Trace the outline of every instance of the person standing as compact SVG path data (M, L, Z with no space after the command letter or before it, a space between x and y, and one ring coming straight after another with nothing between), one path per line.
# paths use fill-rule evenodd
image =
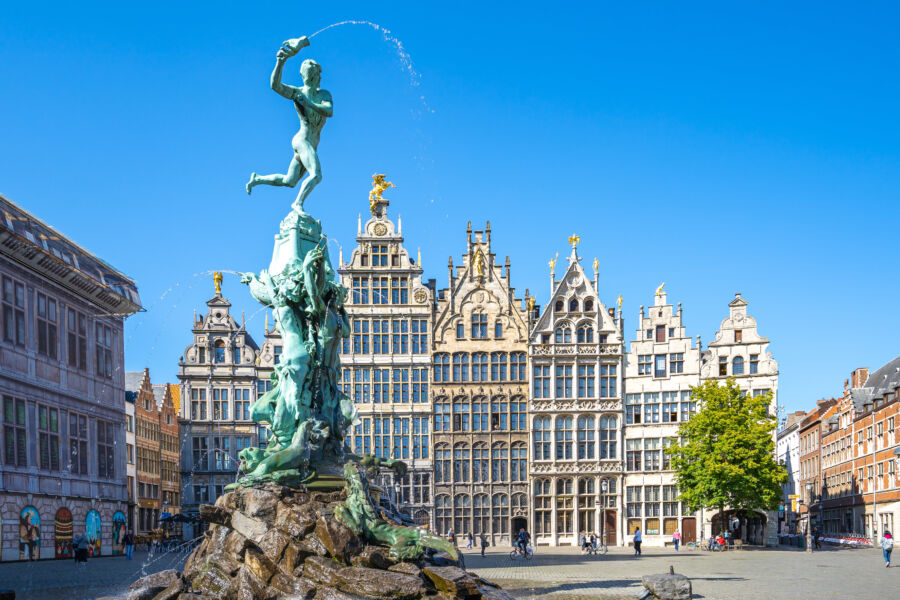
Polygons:
M641 555L641 551L642 535L639 526L635 531L633 539L634 547L634 556L636 557Z
M470 531L467 535L467 549L471 549L473 547L474 543L473 536L471 532Z
M890 567L890 561L893 545L893 539L889 530L885 530L881 542L881 547L883 551L883 555L885 562L885 567Z
M813 533L814 547L815 549L819 549L821 545L820 540L821 537L820 532L818 528L815 528Z
M681 540L681 536L680 531L676 529L676 530L673 535L673 540L676 552L677 550L678 552Z
M125 546L127 559L132 560L133 553L134 547L134 538L133 531L129 530L126 534L123 539Z
M487 538L487 537L483 532L480 536L481 556L484 557L485 555L485 551L489 544Z

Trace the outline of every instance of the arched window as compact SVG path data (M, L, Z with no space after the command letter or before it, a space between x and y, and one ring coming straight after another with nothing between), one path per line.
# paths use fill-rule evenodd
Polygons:
M617 418L614 416L602 416L600 419L600 459L613 459L617 458L617 450L616 446L617 434Z
M454 497L454 523L453 530L457 536L467 534L471 531L470 527L471 513L471 496L460 494Z
M509 428L508 414L509 406L504 396L497 396L491 399L491 431L507 431Z
M414 512L413 518L417 525L422 526L427 526L429 523L429 519L428 510L418 510Z
M556 419L556 460L571 460L573 457L573 418L570 416L558 416Z
M593 311L593 303L592 299L586 299L584 302L584 312L589 312Z
M509 497L505 494L495 494L492 498L492 531L496 534L509 534Z
M486 397L482 396L478 396L474 398L472 406L472 430L485 432L489 431L489 403Z
M453 356L453 382L465 382L469 381L469 355L466 353L455 353Z
M595 490L595 479L590 477L581 477L578 482L578 497L577 502L579 517L579 528L585 530L590 531L594 529L594 517L596 513L597 500Z
M451 431L450 421L451 417L451 405L449 399L442 396L435 399L434 406L434 432L447 432Z
M527 512L527 498L526 494L522 493L515 493L512 497L512 510L517 513L522 513Z
M454 483L466 483L470 481L470 449L463 443L459 443L454 446L453 451L453 461Z
M443 353L435 354L434 361L434 383L450 382L450 358L449 354Z
M512 444L510 464L512 481L527 481L527 445L523 442L516 442Z
M435 468L435 483L449 483L452 481L450 476L451 462L451 451L449 445L445 443L440 443L435 446L434 454Z
M501 442L493 445L491 449L491 482L496 483L505 483L509 481L509 449L505 443Z
M452 523L452 513L451 500L449 495L438 495L435 499L435 526L438 534L445 535L451 529Z
M744 362L743 357L739 356L735 356L732 361L732 375L738 375L743 374L744 370Z
M560 327L556 327L554 335L554 339L555 343L562 343L563 339L563 329Z
M579 307L579 304L577 299L574 298L570 300L569 305L569 312L577 312Z
M615 478L604 478L606 479L601 479L599 488L601 504L607 508L615 508L617 504L617 482Z
M515 352L510 355L510 381L527 381L526 362L526 354L523 352Z
M546 416L542 417L535 417L534 422L533 438L534 444L534 454L535 460L550 460L550 418Z
M546 479L539 479L534 482L535 525L535 535L544 536L552 535L551 515L552 513L552 498L550 485L550 481Z
M474 508L473 514L474 518L474 526L473 533L477 535L482 533L486 534L490 533L489 525L490 509L490 504L488 495L481 493L475 495L473 504Z
M221 339L217 339L214 344L214 363L225 363L225 342Z
M572 341L572 331L570 328L566 327L563 331L563 343L571 343Z
M507 354L504 352L496 352L491 354L491 381L507 381Z
M577 341L580 343L593 343L593 328L590 326L580 326L577 331Z
M472 357L472 381L488 381L488 357L487 353L475 353Z
M562 300L558 300L555 304L555 312L559 313L563 311L563 307L564 305Z
M453 399L453 431L469 431L470 407L468 397L460 396Z
M573 528L573 511L574 503L572 479L568 478L561 478L556 480L556 498L557 520L557 534L566 535L571 535L574 533Z
M476 483L489 483L489 452L486 443L482 442L478 442L473 446L472 453L472 481Z
M595 421L593 416L580 416L577 421L578 451L578 459L595 459L595 433L594 431Z

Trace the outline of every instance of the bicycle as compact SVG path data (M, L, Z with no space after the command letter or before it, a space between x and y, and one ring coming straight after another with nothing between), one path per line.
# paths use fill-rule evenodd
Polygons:
M516 547L511 551L509 556L511 560L515 560L518 556L523 556L525 560L529 560L533 558L533 549L529 544L523 551L520 547Z

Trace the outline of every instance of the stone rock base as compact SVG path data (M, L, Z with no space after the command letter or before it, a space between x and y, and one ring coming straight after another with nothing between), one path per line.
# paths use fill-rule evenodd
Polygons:
M146 577L131 584L125 600L414 600L428 598L439 600L511 600L511 596L497 586L466 572L462 565L445 554L424 556L415 562L398 562L389 556L387 547L368 545L334 517L334 509L343 499L343 492L299 491L271 484L263 487L240 488L219 498L214 506L201 506L201 516L211 524L204 539L187 560L182 575L170 570Z

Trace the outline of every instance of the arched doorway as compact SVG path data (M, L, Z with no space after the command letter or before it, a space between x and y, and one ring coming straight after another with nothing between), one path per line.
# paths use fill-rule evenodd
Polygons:
M99 512L95 510L91 510L86 514L85 527L85 534L88 540L88 557L100 556L101 552L101 520Z
M73 543L73 530L72 515L69 509L61 506L56 513L54 528L54 536L55 558L72 558L73 554L72 541Z
M40 556L40 518L36 509L32 506L25 506L20 513L19 530L19 560L37 560Z
M767 519L765 514L755 511L733 510L725 510L723 519L723 513L717 513L712 520L712 534L716 535L726 531L730 531L734 539L741 539L745 544L760 545L765 545Z

